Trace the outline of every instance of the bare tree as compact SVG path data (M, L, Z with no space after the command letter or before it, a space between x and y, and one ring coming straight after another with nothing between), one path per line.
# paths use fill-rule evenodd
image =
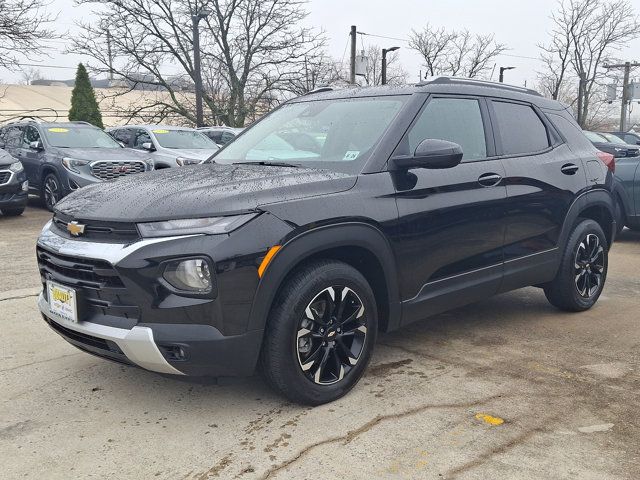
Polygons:
M34 68L26 68L21 70L21 75L22 81L25 85L29 85L35 80L39 80L43 79L42 73L40 69Z
M0 0L0 67L15 68L18 61L16 54L19 50L21 58L29 58L43 53L44 49L42 41L55 37L54 32L46 27L53 19L45 10L46 4L45 0Z
M283 92L288 92L297 95L302 95L320 87L332 85L338 83L346 82L347 74L343 70L339 62L326 55L321 54L314 57L304 59L302 71L290 76L283 89Z
M448 31L443 28L435 28L427 24L421 32L413 30L410 36L410 47L419 52L423 58L428 76L446 75L451 76L462 76L472 78L481 77L488 72L495 58L507 50L506 45L496 42L494 34L473 34L467 30L457 31Z
M546 66L539 76L545 92L554 98L558 98L568 82L575 86L575 104L582 106L577 115L582 127L594 123L592 108L596 111L601 111L600 98L606 75L606 71L602 67L607 61L612 60L615 54L630 41L640 36L640 23L629 0L560 0L558 10L552 17L554 24L551 41L542 47L542 58ZM582 88L578 91L577 86L582 77Z
M81 24L83 31L74 41L73 51L93 58L93 72L106 73L112 71L131 88L161 89L166 92L165 100L139 106L134 113L141 114L146 112L157 118L178 114L191 122L195 122L192 95L183 89L186 80L190 84L195 78L191 24L191 17L205 7L212 12L201 25L202 74L205 87L203 94L206 121L211 124L223 123L232 126L241 126L263 108L267 99L277 98L287 87L293 77L303 75L305 59L315 58L324 46L324 35L301 25L307 14L305 0L75 0L81 4L100 4L99 21ZM109 32L113 63L108 55L107 40ZM178 75L167 75L169 69L178 70Z

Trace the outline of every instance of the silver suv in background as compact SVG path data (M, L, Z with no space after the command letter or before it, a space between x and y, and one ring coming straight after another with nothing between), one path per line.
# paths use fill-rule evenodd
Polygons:
M220 148L206 136L192 128L158 125L141 125L135 126L114 127L107 130L109 134L124 146L133 149L147 152L153 160L156 169L198 164L212 156Z
M51 211L55 204L72 191L90 184L111 180L132 174L145 172L153 169L153 162L147 152L135 152L124 148L103 130L84 122L50 123L33 120L24 120L6 125L0 129L0 148L4 148L9 154L22 162L27 176L30 193L38 194L47 208Z

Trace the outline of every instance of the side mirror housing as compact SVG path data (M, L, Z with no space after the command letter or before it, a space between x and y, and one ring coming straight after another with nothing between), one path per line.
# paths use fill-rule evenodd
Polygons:
M460 163L463 157L463 151L461 146L455 143L444 140L434 139L424 139L417 147L413 156L407 157L398 157L392 158L390 162L392 170L407 170L420 168L433 169L443 169L455 167Z
M34 141L29 143L29 148L36 151L40 151L43 150L43 146L41 141Z
M148 151L155 151L155 149L152 142L146 142L141 144L142 148Z

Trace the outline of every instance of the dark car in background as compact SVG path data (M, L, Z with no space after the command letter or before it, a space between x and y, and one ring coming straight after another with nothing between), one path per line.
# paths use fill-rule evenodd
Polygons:
M598 301L607 277L609 247L614 238L614 206L611 193L613 156L597 151L587 140L566 107L527 89L466 79L442 78L418 85L318 91L292 100L265 116L213 157L214 162L174 171L161 170L76 192L56 206L54 217L39 235L37 254L43 289L37 303L46 323L73 346L109 359L173 375L214 376L252 375L258 364L271 386L292 401L315 405L331 401L347 393L360 380L370 360L378 332L392 331L435 314L524 286L539 285L552 305L571 312L588 310Z
M29 182L29 191L40 196L45 206L51 211L56 203L69 193L87 185L153 170L153 164L146 153L137 152L126 149L102 130L85 122L49 123L26 120L9 124L0 129L0 147L4 147L11 155L22 162Z
M242 128L237 128L222 126L216 126L212 127L201 127L197 130L204 134L216 143L220 147L222 147L234 140L236 136L240 134L244 129Z
M611 154L617 159L629 156L634 156L638 155L638 149L631 145L612 135L615 140L608 139L603 133L589 131L585 131L584 134L598 150Z
M640 134L633 132L622 132L618 131L616 132L610 132L611 134L616 136L621 139L625 142L632 145L640 145Z
M16 216L22 214L27 204L28 198L28 183L22 163L3 150L0 150L0 210L4 216Z

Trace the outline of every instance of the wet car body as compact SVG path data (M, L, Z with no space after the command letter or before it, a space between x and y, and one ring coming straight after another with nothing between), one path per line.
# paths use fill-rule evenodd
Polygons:
M19 161L3 150L0 150L0 210L5 214L17 214L22 213L28 202L28 183L24 169L22 165Z
M283 284L300 265L328 258L357 268L370 284L376 298L380 331L391 331L436 313L517 288L551 282L559 269L561 251L578 219L591 215L600 223L608 241L613 239L612 175L575 124L566 107L520 89L475 82L468 84L445 79L419 86L318 92L287 103L295 109L323 113L322 102L385 102L394 109L393 120L365 153L355 150L367 131L378 127L366 116L359 117L353 132L337 131L337 141L350 145L337 162L313 162L313 150L299 156L308 163L288 164L273 159L273 146L289 133L243 156L251 162L224 163L225 156L254 130L260 134L261 121L211 159L218 162L178 170L152 172L141 178L129 177L114 185L92 186L62 202L38 240L38 255L44 290L38 301L45 321L68 341L94 354L164 373L220 376L253 374L268 334L264 328ZM404 169L412 156L404 141L431 102L461 99L472 101L484 125L481 141L487 150L479 160L461 163L454 168ZM526 107L539 124L546 147L529 154L503 155L509 141L490 131L492 112L499 102ZM180 291L165 278L176 261L204 261L211 272L211 289L199 293ZM57 281L81 293L78 322L63 321L51 312L46 282ZM226 219L242 218L242 225L225 233L207 234L195 226L203 217L211 217ZM145 233L150 228L184 225L195 225L179 234L158 237ZM78 279L64 266L76 261L90 277ZM83 235L74 235L75 223L82 224ZM350 161L362 154L362 163Z

